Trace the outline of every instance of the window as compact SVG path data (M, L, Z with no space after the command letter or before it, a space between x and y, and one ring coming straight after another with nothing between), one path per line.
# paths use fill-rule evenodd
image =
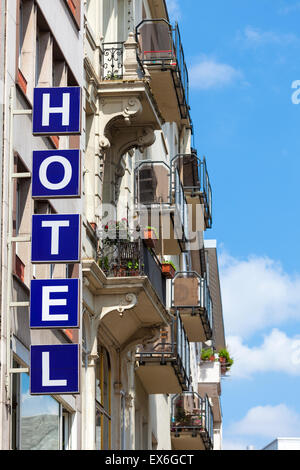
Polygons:
M50 396L31 396L29 392L29 374L15 374L13 378L12 429L12 448L15 450L70 450L71 414L56 400ZM14 367L18 367L17 362Z
M109 450L111 447L111 372L109 356L106 350L102 346L98 352L99 358L96 367L96 450Z

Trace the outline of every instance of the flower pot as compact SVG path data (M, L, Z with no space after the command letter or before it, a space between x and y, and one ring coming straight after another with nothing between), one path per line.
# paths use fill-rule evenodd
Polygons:
M138 276L140 276L140 271L137 269L130 269L129 272L129 276L133 277Z
M162 275L168 279L173 279L175 275L175 271L174 267L170 264L169 263L166 263L162 264Z
M114 267L113 272L114 270L114 277L126 277L127 275L127 269L124 267Z
M215 356L211 356L209 360L212 362L216 361L215 360Z
M144 244L149 248L155 249L157 245L157 238L153 229L145 229L144 232Z

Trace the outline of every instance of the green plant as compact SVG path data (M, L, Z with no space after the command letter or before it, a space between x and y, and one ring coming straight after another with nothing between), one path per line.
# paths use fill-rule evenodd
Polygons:
M104 257L99 259L99 266L100 268L106 270L106 272L109 268L109 260L107 256Z
M227 349L220 349L218 353L219 358L223 358L227 368L228 369L233 365L234 361L231 357Z
M175 272L177 269L175 265L172 261L167 260L163 260L161 264L166 264L164 265L168 264L170 265L174 268Z
M135 269L135 270L139 269L139 263L137 260L135 263L131 261L129 263L128 261L127 268L130 269Z
M201 360L206 361L212 360L211 359L213 356L214 358L214 352L212 348L206 348L208 349L204 349L201 354Z

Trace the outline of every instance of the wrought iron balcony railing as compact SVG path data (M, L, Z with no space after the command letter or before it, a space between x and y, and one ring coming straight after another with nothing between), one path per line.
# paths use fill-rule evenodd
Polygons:
M104 43L103 46L102 71L102 80L121 80L123 77L123 54L124 42L112 42L108 43Z
M145 19L136 28L136 39L139 45L138 59L142 68L145 64L149 69L160 66L162 70L171 70L179 108L181 115L184 119L189 117L189 78L178 24L176 23L174 27L164 19Z
M190 376L191 372L190 367L190 351L189 342L183 325L179 315L175 315L169 327L162 330L159 339L154 343L139 347L136 356L137 361L142 365L146 365L148 362L152 364L157 362L161 365L171 364L175 372L183 390L189 390Z
M208 397L202 398L198 393L192 392L185 392L177 395L172 398L171 423L171 431L175 438L179 438L188 434L195 438L199 436L201 437L206 450L213 450L213 412Z
M192 197L199 197L201 203L204 207L204 212L206 228L212 228L212 191L208 174L206 160L205 158L201 161L196 152L191 154L179 154L174 157L171 164L172 172L172 180L173 182L177 171L180 175L184 191L184 192Z
M100 247L98 255L98 261L99 265L107 277L130 277L147 276L160 299L165 306L166 303L166 280L161 271L161 265L154 252L148 249L142 238L133 239L127 230L117 231L108 231L101 232L100 241Z

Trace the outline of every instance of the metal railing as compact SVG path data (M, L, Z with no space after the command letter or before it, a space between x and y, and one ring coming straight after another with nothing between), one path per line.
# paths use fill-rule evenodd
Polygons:
M177 169L172 183L171 169L164 161L151 161L147 160L138 162L135 171L135 191L134 198L136 207L151 209L154 220L155 218L155 209L159 210L166 208L173 209L174 213L174 232L179 240L185 240L189 230L188 221L188 211L184 189Z
M98 253L98 264L107 277L130 277L147 276L158 296L164 305L166 304L166 279L162 274L160 262L153 251L148 249L141 237L134 239L132 233L126 230L119 231L117 230L110 231L101 231L99 243L100 247Z
M181 384L183 390L188 390L189 388L191 371L190 366L190 351L189 342L179 315L177 315L172 320L171 324L168 329L161 330L160 338L154 343L139 348L136 355L137 360L142 364L149 362L158 361L163 365L169 363L171 363Z
M176 177L176 172L179 172L182 176L182 184L185 192L190 192L192 196L199 196L200 200L204 207L206 224L208 229L212 227L212 191L207 166L206 159L201 160L195 152L191 154L179 154L174 157L171 162L172 178L172 183L173 185Z
M185 118L189 117L189 78L178 24L176 23L174 27L164 19L147 19L140 22L136 28L136 40L139 45L138 59L143 70L144 63L148 67L155 66L159 66L164 70L171 69L178 102L180 110L181 117Z
M108 43L103 43L102 71L102 80L121 80L123 77L123 48L124 42L110 42Z
M192 309L192 314L196 314L201 309L202 311L202 317L204 317L205 323L207 326L207 334L211 337L213 329L213 321L212 302L207 280L199 276L197 272L192 271L190 272L177 272L175 276L172 280L171 289L171 296L172 308L177 310ZM177 293L176 290L176 282L177 284Z
M199 434L200 434L207 450L213 450L213 436L214 432L213 427L213 412L207 396L203 399L198 393L192 392L184 392L176 395L172 398L171 409L171 432L176 434L175 436L180 437L181 433L186 432L190 432L194 438Z

